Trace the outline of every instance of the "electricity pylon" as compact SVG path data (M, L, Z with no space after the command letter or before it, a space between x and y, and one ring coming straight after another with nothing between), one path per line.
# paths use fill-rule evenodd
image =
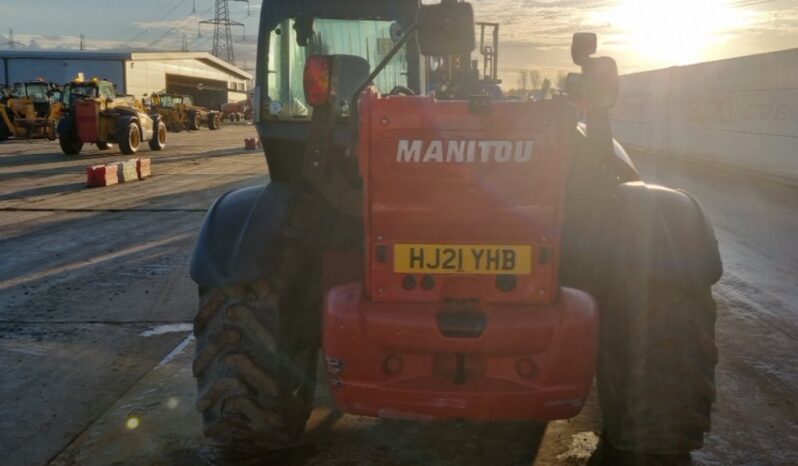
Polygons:
M215 0L215 14L213 19L200 21L200 24L214 24L214 34L212 54L230 63L235 64L235 59L234 46L231 29L232 26L239 26L244 27L244 24L239 22L230 20L229 5L229 1L243 1L249 3L249 0Z

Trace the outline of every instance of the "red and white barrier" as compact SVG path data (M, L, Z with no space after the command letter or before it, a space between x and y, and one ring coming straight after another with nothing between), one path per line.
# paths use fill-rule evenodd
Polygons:
M87 187L101 187L115 185L115 184L143 180L151 176L151 160L148 158L137 158L119 162L114 162L101 165L95 165L87 167Z
M96 165L87 167L87 187L101 187L113 185L118 183L117 165L113 164L108 165Z

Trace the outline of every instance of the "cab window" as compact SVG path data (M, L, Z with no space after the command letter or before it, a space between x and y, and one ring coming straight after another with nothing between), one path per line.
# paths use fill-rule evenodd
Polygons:
M102 83L99 88L100 94L101 97L105 97L111 100L115 98L115 92L112 85L109 83Z
M384 58L394 45L390 32L392 22L383 20L342 20L313 18L312 23L312 32L306 46L300 46L297 42L296 19L284 21L270 32L270 36L267 77L268 84L269 114L279 118L305 119L309 117L311 110L304 98L303 76L305 61L311 55L322 54L326 55L337 54L355 55L367 59L373 68ZM405 47L391 61L386 68L375 80L375 84L383 94L389 92L398 85L407 86L407 59ZM302 18L301 22L307 22L310 18Z

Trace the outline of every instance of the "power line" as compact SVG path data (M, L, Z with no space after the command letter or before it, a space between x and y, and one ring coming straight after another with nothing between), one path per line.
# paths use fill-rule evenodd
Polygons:
M213 36L207 36L198 35L191 41L190 41L188 45L190 49L194 49L199 48L213 39ZM241 22L246 19L248 15L244 15L235 21Z
M160 12L142 22L151 22L157 19L163 19L178 9L186 0L179 0L165 13ZM143 31L139 32L133 36L134 37L130 39L126 42L133 42L138 39L151 30L151 28L147 28Z
M165 39L179 30L178 27L171 27L157 38L151 42L147 46L148 48L153 47ZM202 14L206 13L212 9L210 6L209 8L202 12Z

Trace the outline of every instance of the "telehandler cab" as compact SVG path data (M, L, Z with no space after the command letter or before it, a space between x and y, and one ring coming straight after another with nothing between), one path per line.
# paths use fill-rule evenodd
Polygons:
M59 87L54 83L41 80L34 80L16 83L5 91L3 98L0 98L0 141L4 141L10 137L23 138L46 138L52 140L56 139L56 126L62 114L63 106L56 96L60 91Z
M191 276L199 284L200 306L194 322L197 345L193 368L205 434L226 447L256 451L286 448L298 443L312 408L319 348L331 393L342 411L361 415L421 419L461 418L488 421L547 420L575 417L586 401L596 372L603 422L602 441L595 457L606 464L643 461L650 456L681 461L702 444L715 394L715 306L710 289L723 272L714 233L697 201L690 194L643 183L622 147L612 139L609 113L618 92L617 66L612 58L595 58L596 35L574 34L572 57L583 73L570 76L570 97L536 102L504 100L491 73L480 73L470 59L475 46L473 10L469 4L451 1L423 6L416 0L269 0L263 7L253 114L269 164L270 184L232 191L219 198L206 215L191 262ZM496 43L486 55L496 60Z
M137 152L142 141L147 141L152 150L159 151L165 149L167 129L165 124L157 113L147 114L140 100L128 95L117 96L113 84L105 80L85 80L78 78L65 86L62 99L68 110L58 125L59 140L62 151L68 155L79 155L84 143L95 143L100 150L108 150L112 143L117 143L121 152L126 155L131 155Z

